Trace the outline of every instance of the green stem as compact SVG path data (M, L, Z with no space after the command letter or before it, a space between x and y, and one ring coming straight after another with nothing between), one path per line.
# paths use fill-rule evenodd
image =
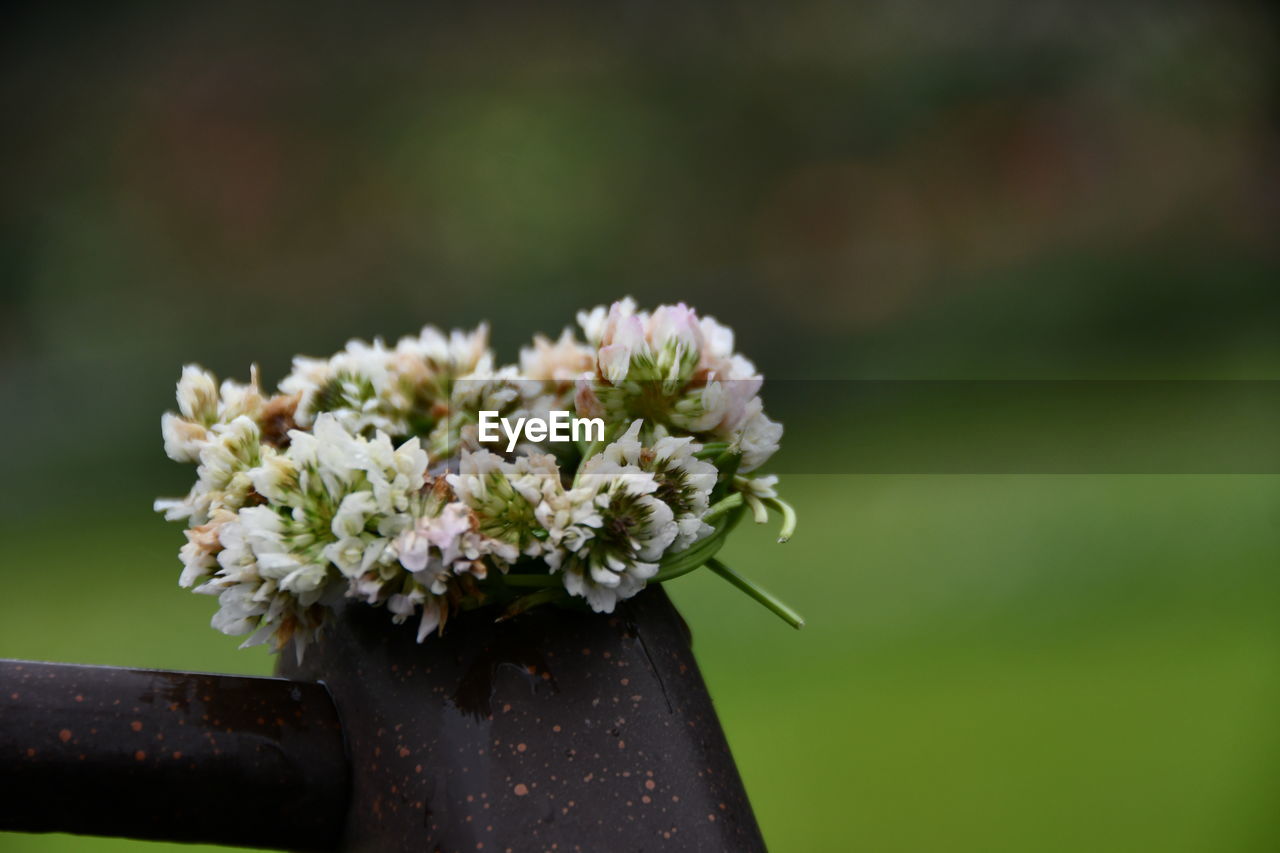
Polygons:
M708 560L706 564L711 570L766 607L796 629L802 628L805 623L803 617L783 602L761 587L740 575L713 557Z
M716 459L728 449L728 442L709 442L693 455L697 458L703 460L712 459Z
M744 498L747 505L752 511L754 520L757 524L765 524L768 520L768 511L765 505L760 498L750 493L745 493Z
M797 522L796 512L790 504L778 498L765 498L764 502L782 514L783 522L779 535L778 543L786 543L794 534Z
M524 596L513 601L495 621L501 622L511 618L532 608L543 604L555 602L568 596L566 592L562 587L557 587L543 589Z
M728 511L743 504L743 497L741 493L734 492L711 506L703 516L703 520L709 522L713 520Z

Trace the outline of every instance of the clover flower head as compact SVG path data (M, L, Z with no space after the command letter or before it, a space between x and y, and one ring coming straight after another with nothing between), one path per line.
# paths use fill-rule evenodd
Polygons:
M489 346L489 328L486 322L471 331L453 330L447 335L432 326L424 326L419 335L403 337L396 345L397 372L411 377L420 370L426 375L452 378L474 373L487 373L493 369L493 356Z
M571 595L583 597L595 612L612 612L618 601L634 596L658 570L657 562L678 533L671 508L655 497L659 485L653 474L632 466L620 466L606 460L581 476L582 487L574 497L593 506L592 519L599 521L575 548L551 566L561 572L565 588Z
M213 374L196 365L186 365L176 388L179 413L168 412L162 418L162 431L166 454L177 462L197 462L202 448L211 439L211 430L244 416L256 422L261 416L266 403L258 384L257 367L252 368L250 384L243 384L228 380L223 382L220 388Z
M523 413L522 407L524 402L519 373L515 367L505 367L495 371L491 369L471 372L451 382L448 396L439 404L440 415L427 440L432 457L438 460L451 459L463 450L477 450L483 446L478 433L479 413L484 410L493 411L504 417L517 417Z
M327 413L337 418L349 431L379 430L400 436L408 429L403 419L408 403L391 370L391 354L379 338L370 343L353 338L344 349L329 359L295 357L292 373L280 383L282 393L300 395L295 417L299 426L310 427L320 413Z
M538 519L536 511L549 481L559 482L559 473L553 457L543 454L533 457L521 457L512 463L486 450L463 453L458 473L448 475L447 480L462 503L474 513L479 532L509 547L512 561L516 555L536 556L542 553L547 532Z
M642 417L677 434L691 435L700 442L729 442L740 456L743 470L758 469L776 450L781 431L764 413L759 394L763 380L751 362L734 351L734 333L711 317L701 317L684 303L660 306L651 313L637 310L634 301L628 299L578 315L587 340L597 349L594 373L578 378L574 404L580 412L617 422Z
M535 335L532 347L521 348L519 363L520 373L523 378L543 382L570 384L578 378L594 369L596 356L594 349L578 341L571 330L567 327L555 342L542 335Z
M673 552L681 551L712 532L713 528L701 519L709 507L709 500L720 473L711 463L698 459L695 454L702 448L690 437L675 437L663 434L656 435L650 447L642 444L640 438L643 421L635 420L626 432L583 466L583 474L593 474L607 466L616 470L633 467L652 474L657 482L655 496L672 510L678 532L669 549Z

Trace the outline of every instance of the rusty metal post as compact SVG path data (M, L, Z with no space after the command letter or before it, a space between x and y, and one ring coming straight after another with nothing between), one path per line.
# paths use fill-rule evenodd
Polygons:
M450 618L443 635L416 644L413 625L390 626L385 612L358 605L347 607L299 667L290 653L279 657L279 672L292 678L323 679L337 702L351 754L353 787L343 849L362 851L712 850L751 853L765 847L729 748L691 651L689 630L661 588L654 586L620 605L613 617L544 607L495 625L493 609Z
M0 660L0 829L33 832L66 832L188 842L310 850L333 849L340 837L348 796L348 771L340 728L332 700L322 685L291 683L285 680Z

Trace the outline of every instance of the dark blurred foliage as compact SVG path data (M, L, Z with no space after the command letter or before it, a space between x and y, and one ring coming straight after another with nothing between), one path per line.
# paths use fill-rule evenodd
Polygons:
M1276 41L1265 7L1245 4L881 4L649 4L546 6L516 3L466 10L409 4L368 9L321 4L31 7L14 12L6 27L0 98L11 129L3 139L3 335L0 368L6 399L23 401L24 417L4 430L53 443L72 465L101 464L98 448L81 448L90 411L94 435L134 461L156 456L153 423L183 360L242 376L255 360L275 382L293 352L329 353L350 336L401 335L428 321L448 327L490 319L504 359L536 329L558 330L578 307L632 293L645 302L684 299L736 326L743 346L772 375L815 377L1255 376L1275 369L1277 144Z
M13 11L5 28L0 100L10 128L3 138L0 386L11 412L3 434L39 447L17 465L24 474L49 464L106 474L157 459L156 419L185 360L243 377L254 361L276 382L293 352L330 353L351 336L398 336L428 322L451 327L490 319L503 360L536 330L557 331L577 308L632 293L643 302L685 300L737 327L741 346L773 377L1260 376L1280 366L1277 327L1277 41L1265 6L1236 3L879 4L627 4L350 7L315 3L30 7Z

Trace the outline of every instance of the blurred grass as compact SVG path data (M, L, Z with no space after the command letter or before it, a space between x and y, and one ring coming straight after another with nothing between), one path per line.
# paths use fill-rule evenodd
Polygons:
M675 591L696 632L696 645L771 847L777 850L1273 850L1280 841L1280 824L1268 795L1280 776L1280 743L1273 716L1280 693L1280 645L1274 618L1280 545L1280 477L888 477L788 477L787 490L802 506L804 526L791 544L771 547L765 534L733 542L730 562L786 595L810 620L799 635L719 587L714 577L697 577Z
M1280 476L833 476L788 476L783 486L802 512L800 534L786 546L773 545L774 530L745 526L727 549L727 562L782 595L809 618L806 630L796 633L707 572L672 583L672 591L695 632L695 645L771 849L778 851L1273 850L1280 844L1280 820L1268 795L1280 781L1280 737L1273 714L1280 697L1280 638L1274 616L1280 584ZM0 530L0 563L7 567L0 609L0 654L13 657L254 673L268 672L270 659L206 628L211 602L176 588L178 529L137 511L115 510L70 532L58 518ZM134 850L130 842L0 834L0 850Z

